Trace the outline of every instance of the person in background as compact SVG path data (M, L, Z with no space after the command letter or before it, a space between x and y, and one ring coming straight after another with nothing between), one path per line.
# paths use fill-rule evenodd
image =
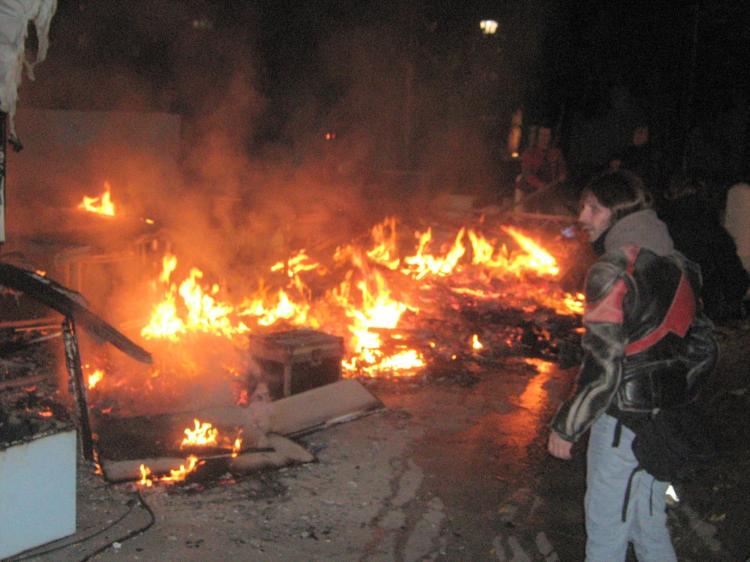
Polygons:
M645 185L656 195L658 184L656 176L654 156L650 140L649 127L644 124L640 124L633 130L631 142L622 152L619 159L620 160L618 168L630 171L642 179Z
M547 190L564 182L567 178L567 167L562 153L559 148L552 145L552 133L549 127L544 126L539 128L536 143L532 146L524 150L521 156L521 172L516 182L516 203L526 211L538 210L539 206L538 200L528 204L524 203L524 199L538 192Z
M677 249L700 266L703 279L702 298L706 314L717 324L742 316L742 301L750 286L750 278L738 255L735 241L720 221L719 216L708 200L709 182L699 171L693 171L687 174L679 172L672 176L661 214L668 227Z
M640 562L674 562L676 558L667 527L665 494L669 483L656 480L645 471L636 471L638 463L632 450L633 432L621 422L631 416L648 416L654 409L690 402L715 363L716 351L711 322L700 312L700 276L697 266L676 251L666 226L650 207L650 199L639 177L625 171L614 171L595 178L581 193L579 221L599 258L589 269L585 284L584 335L582 339L583 357L574 394L559 407L552 421L547 450L558 459L570 459L573 445L589 430L585 502L586 556L587 562L624 562L630 541Z

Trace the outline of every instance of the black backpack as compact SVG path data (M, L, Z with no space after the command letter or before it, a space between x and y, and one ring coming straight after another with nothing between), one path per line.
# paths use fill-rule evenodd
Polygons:
M705 465L716 456L716 445L702 410L694 401L693 402L683 406L660 409L655 413L632 424L628 424L635 433L632 448L639 465L638 469L643 469L660 481L677 482L689 479L697 469Z
M689 480L701 467L707 466L717 453L716 443L701 407L695 402L680 406L660 409L651 414L623 419L619 421L635 433L632 449L638 465L631 473L626 490L621 520L625 520L633 476L639 471L644 470L657 480L673 483ZM616 441L619 442L619 431L616 431Z

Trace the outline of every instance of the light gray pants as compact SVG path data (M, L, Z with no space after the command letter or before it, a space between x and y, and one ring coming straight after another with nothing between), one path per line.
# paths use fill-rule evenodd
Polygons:
M640 562L676 562L676 557L666 525L666 510L665 495L668 483L655 480L651 475L641 470L633 476L625 523L622 519L622 510L629 478L637 464L631 446L635 434L623 425L618 447L612 447L617 419L605 414L592 425L587 455L587 489L585 497L585 516L587 537L586 548L586 562L620 562L625 560L629 541L633 543L636 555Z

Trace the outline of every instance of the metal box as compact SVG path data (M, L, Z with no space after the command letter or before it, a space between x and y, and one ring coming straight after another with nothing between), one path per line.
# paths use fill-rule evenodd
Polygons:
M343 338L308 329L294 330L262 335L251 335L249 349L251 356L261 367L262 375L270 391L271 398L275 400L338 381L341 377L341 363L344 351Z

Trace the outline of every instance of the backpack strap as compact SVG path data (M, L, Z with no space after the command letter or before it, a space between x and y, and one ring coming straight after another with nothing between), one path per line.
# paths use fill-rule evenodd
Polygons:
M627 510L630 498L633 478L638 471L643 470L643 468L639 465L634 468L631 473L629 477L625 492L623 504L622 512L621 516L622 522L625 522L627 517Z
M652 477L651 482L649 500L649 515L653 517L653 491L655 480L656 479Z
M617 417L617 422L615 426L613 437L612 446L614 448L618 448L620 442L622 430L622 420Z

